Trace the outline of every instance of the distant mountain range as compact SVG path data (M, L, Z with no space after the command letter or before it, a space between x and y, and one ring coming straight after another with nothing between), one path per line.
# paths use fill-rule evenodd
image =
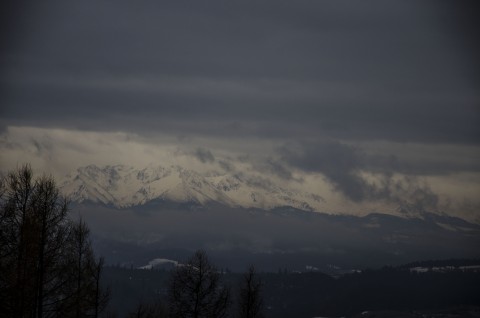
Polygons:
M463 258L479 258L480 225L452 216L420 210L406 204L399 207L395 215L383 213L371 213L367 215L354 215L348 211L336 215L316 212L325 212L326 201L318 194L299 191L254 175L210 171L202 173L176 165L139 168L122 165L100 167L92 165L75 170L60 183L60 188L73 202L72 213L82 216L92 229L95 247L99 254L104 255L108 264L130 264L137 267L153 265L149 261L183 260L198 248L205 249L222 266L241 271L248 263L255 263L261 270L276 271L279 265L300 271L308 266L328 270L328 264L335 264L347 269L356 266L378 266L382 264L399 264L422 259Z
M270 209L282 206L288 206L307 211L321 211L324 200L321 196L313 193L307 193L285 187L257 177L216 172L211 172L204 174L176 165L166 166L150 166L140 169L129 166L121 165L99 167L94 165L79 168L74 172L69 174L60 186L62 190L73 201L78 203L85 202L101 203L119 208L123 208L142 205L155 200L161 200L177 202L189 202L204 205L210 203L217 203L231 207L236 207Z
M276 183L272 180L261 176L252 174L217 171L200 172L177 165L151 165L141 168L124 165L109 165L103 166L89 165L77 169L66 176L60 184L61 191L75 203L91 203L100 204L117 208L127 208L146 205L156 202L166 202L204 206L212 204L220 205L231 208L253 208L267 210L284 207L289 207L303 211L331 213L328 209L326 200L319 193L303 191L289 187L288 183ZM423 218L425 214L429 214L433 211L425 211L412 203L404 202L394 211L389 211L387 214L410 218ZM341 211L334 214L357 215L351 211Z

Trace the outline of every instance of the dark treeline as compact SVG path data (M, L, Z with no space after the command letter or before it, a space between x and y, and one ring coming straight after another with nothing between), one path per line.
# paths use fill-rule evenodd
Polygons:
M444 273L434 272L417 273L397 268L385 268L377 270L367 270L360 273L349 274L336 279L319 273L287 274L270 274L260 275L265 284L265 301L270 306L269 317L288 317L294 315L298 317L311 317L316 315L331 316L351 316L364 311L381 310L396 310L401 311L442 309L465 305L480 306L480 273L476 272L453 271Z
M263 284L252 265L245 274L241 275L233 286L232 281L225 280L225 275L212 264L204 251L199 250L188 260L171 271L141 270L124 270L120 268L110 268L108 280L115 288L115 297L119 298L117 309L121 308L125 303L136 299L133 309L129 309L126 317L137 318L159 318L163 317L208 318L234 317L243 318L265 318L262 292ZM123 282L127 283L129 291L124 288ZM128 274L128 281L126 282L123 275ZM139 290L140 294L135 295L135 291Z
M30 167L26 165L1 178L0 185L0 317L99 317L106 305L109 293L102 289L100 283L103 273L103 260L95 257L90 243L88 226L81 220L73 221L67 217L68 207L67 200L61 196L53 178L46 176L35 178Z
M380 269L363 271L335 278L319 272L294 273L286 271L275 273L256 273L257 280L261 282L260 297L262 301L263 314L267 317L355 316L364 311L389 310L399 311L452 309L461 306L480 306L480 272L454 270L447 272L430 272L417 273L401 267L394 268L387 267ZM105 271L105 279L112 287L112 305L116 306L119 314L123 316L138 304L153 304L162 303L166 306L169 293L169 285L172 275L170 270L148 270L107 267ZM238 317L238 303L239 287L245 280L246 274L232 273L224 270L220 275L225 286L231 286L233 304L227 313L229 317Z
M457 268L465 266L475 266L480 265L480 259L455 259L437 260L433 260L419 261L413 262L406 264L400 266L400 268L405 268L422 267L426 268L439 267L452 267Z

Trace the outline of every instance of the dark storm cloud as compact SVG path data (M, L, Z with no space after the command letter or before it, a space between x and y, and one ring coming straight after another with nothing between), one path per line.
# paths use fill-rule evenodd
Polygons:
M285 161L293 166L303 170L323 173L334 186L336 190L340 191L349 198L355 201L360 201L364 200L371 189L364 179L357 174L364 165L362 155L353 147L337 142L320 142L313 144L305 145L300 149L294 149L286 147L279 148L279 151Z
M213 155L210 150L204 148L198 147L200 148L197 148L194 154L195 158L196 158L203 163L211 163L215 161L215 157Z
M382 200L396 203L406 209L425 210L438 210L439 196L432 191L429 185L420 181L418 177L412 174L412 170L408 170L403 162L394 156L381 156L368 154L360 148L334 141L319 141L319 142L296 145L286 145L277 149L283 161L291 166L305 171L322 173L335 190L340 192L350 199L357 202L368 200ZM377 173L378 182L370 182L363 177L361 172ZM407 173L407 176L394 178L394 173ZM461 170L464 166L460 165L455 168ZM443 171L449 169L445 167Z
M390 175L396 173L414 176L426 176L443 175L464 172L480 172L480 154L477 149L469 147L461 147L451 148L445 146L439 149L426 149L426 145L422 147L409 146L404 144L398 144L393 148L381 149L380 153L373 153L372 149L364 148L360 145L352 145L333 140L319 140L314 142L288 143L280 147L276 151L288 164L306 171L319 171L331 174L333 179L342 177L350 172L367 171L374 173Z
M267 167L262 167L262 170L267 171L284 179L292 179L293 177L291 171L281 162L272 158L270 158L266 160L265 165Z
M230 172L234 171L235 167L234 164L229 161L225 160L219 160L218 162L221 168L228 172Z
M362 3L338 1L217 1L211 2L157 1L49 1L33 2L7 7L16 17L4 20L9 33L2 33L0 100L2 105L0 126L11 125L57 126L94 130L126 130L140 132L154 131L191 134L287 137L294 139L314 138L318 135L346 139L381 139L402 141L478 143L480 137L478 79L478 41L471 41L477 6L458 5L435 2L381 1Z

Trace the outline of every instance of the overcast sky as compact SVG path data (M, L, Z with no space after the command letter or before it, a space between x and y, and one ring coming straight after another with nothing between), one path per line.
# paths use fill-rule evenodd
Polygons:
M395 205L403 194L408 201L418 189L431 208L480 218L480 78L479 5L474 1L205 1L58 1L1 1L0 98L0 147L2 168L7 170L27 160L43 170L60 174L82 165L128 163L139 165L158 162L167 151L172 156L190 154L193 162L224 165L249 158L252 168L266 176L299 182L312 175L322 176L337 200L354 203L381 201ZM391 194L392 183L403 180L401 193Z

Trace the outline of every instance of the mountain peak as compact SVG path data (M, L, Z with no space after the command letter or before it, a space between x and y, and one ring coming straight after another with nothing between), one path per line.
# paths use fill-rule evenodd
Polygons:
M260 180L254 176L231 174L226 172L212 171L202 173L176 165L165 166L157 165L151 165L139 169L131 166L121 165L108 165L101 167L94 165L89 165L80 168L69 174L61 184L62 192L71 198L75 202L89 201L111 205L121 208L144 204L154 200L167 200L177 202L194 202L202 205L214 202L229 206L269 209L281 206L291 206L299 209L311 211L320 211L324 202L323 198L316 194L303 192L276 184L270 181Z

